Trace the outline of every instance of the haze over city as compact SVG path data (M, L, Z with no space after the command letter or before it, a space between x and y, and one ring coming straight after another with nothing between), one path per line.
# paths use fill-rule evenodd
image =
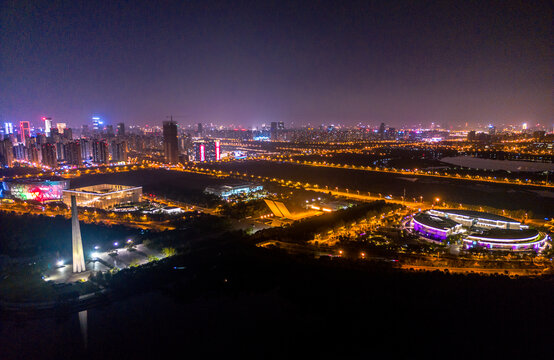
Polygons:
M131 125L159 125L166 115L179 115L180 124L209 123L249 127L280 120L296 126L326 124L365 125L378 126L381 122L394 127L428 126L432 122L448 128L525 123L552 126L554 107L552 97L552 11L547 1L529 2L502 1L426 2L401 1L381 2L252 2L231 3L212 1L193 2L35 1L7 1L0 8L1 33L0 50L0 122L31 121L37 127L43 115L76 128L90 121L91 116L98 115L112 123L124 122Z

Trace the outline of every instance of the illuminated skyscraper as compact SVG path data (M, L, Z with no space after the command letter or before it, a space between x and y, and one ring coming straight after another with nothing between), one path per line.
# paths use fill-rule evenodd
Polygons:
M174 164L178 163L179 158L179 154L177 134L177 124L172 121L163 121L163 140L165 161L170 164Z
M75 196L71 196L72 223L72 235L73 269L74 273L82 272L86 270L85 265L81 234L79 222L78 217L78 212L77 207L76 200Z
M206 143L205 150L205 159L208 161L219 161L221 157L220 156L220 141L218 140L211 140Z
M25 144L27 138L30 138L30 123L27 121L20 121L20 130L21 142Z
M102 130L103 124L103 122L100 117L96 116L95 116L93 117L92 118L92 126L93 132L97 132L100 130Z
M5 135L13 134L13 123L9 122L6 122L4 123Z
M56 126L58 130L58 132L60 135L63 134L67 126L66 123L57 123Z
M52 123L52 118L50 117L42 117L42 119L44 122L44 131L45 135L49 137L51 133Z
M205 142L201 141L193 143L194 155L194 160L200 162L202 162L206 160L206 146Z

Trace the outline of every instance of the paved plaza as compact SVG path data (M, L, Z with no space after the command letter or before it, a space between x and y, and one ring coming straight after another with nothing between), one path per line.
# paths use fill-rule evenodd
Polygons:
M50 270L46 272L44 280L51 281L58 283L67 283L82 280L86 280L90 276L91 272L104 272L113 269L124 269L134 265L142 265L148 262L151 257L155 257L160 259L164 256L159 252L151 249L141 244L133 246L130 250L126 248L121 248L117 249L117 255L115 251L97 252L95 259L87 258L86 265L86 271L74 274L72 271L72 264L68 263Z

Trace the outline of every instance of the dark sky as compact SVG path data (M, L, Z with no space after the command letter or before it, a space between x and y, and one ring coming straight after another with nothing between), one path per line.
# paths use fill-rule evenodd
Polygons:
M273 121L300 124L336 123L377 125L381 122L394 126L435 122L449 125L487 123L532 123L553 124L553 84L552 9L548 1L383 1L337 2L315 1L175 1L0 1L0 122L29 120L38 125L40 116L47 115L73 126L80 126L97 113L113 123L123 121L129 124L160 124L168 114L184 116L176 119L183 125L197 122L250 125Z

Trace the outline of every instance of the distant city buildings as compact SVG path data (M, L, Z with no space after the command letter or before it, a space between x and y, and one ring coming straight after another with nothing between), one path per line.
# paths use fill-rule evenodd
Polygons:
M387 127L382 123L376 127L359 124L355 126L346 126L339 124L320 124L316 126L292 127L286 128L284 122L273 122L249 129L238 126L223 126L200 122L180 127L173 120L164 122L159 126L127 126L122 122L115 124L107 124L98 116L93 116L91 121L80 128L72 128L61 122L52 125L52 117L40 117L41 127L34 128L29 121L20 121L15 128L12 122L2 122L0 129L0 166L11 166L24 163L34 166L62 167L67 166L71 167L95 164L103 164L150 160L172 164L189 161L218 161L227 156L231 158L243 158L258 151L246 151L245 147L266 147L249 143L270 141L277 142L333 144L364 142L370 143L383 141L381 147L392 141L406 142L406 147L419 142L464 149L460 154L483 158L545 162L553 162L552 150L554 139L552 129L537 125L480 125L478 129L449 130L433 122L430 128L405 128ZM431 158L440 160L442 152L438 149Z
M284 131L285 129L284 122L271 122L270 125L270 134L271 140L284 140Z

